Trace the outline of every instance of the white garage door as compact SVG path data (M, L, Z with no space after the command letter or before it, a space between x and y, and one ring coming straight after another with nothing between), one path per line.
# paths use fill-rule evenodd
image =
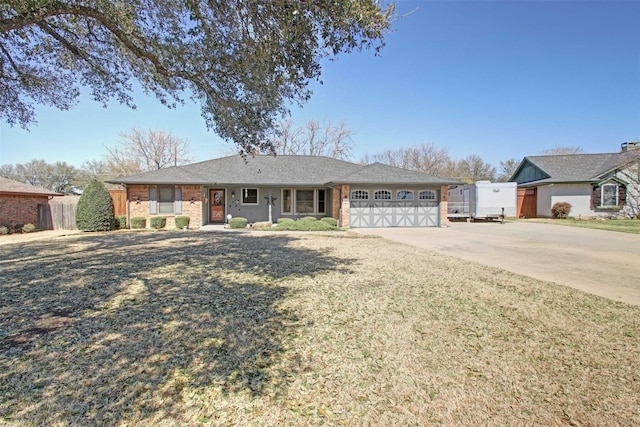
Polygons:
M354 228L395 227L434 227L439 226L439 210L438 203L434 201L351 201L350 216L350 226Z

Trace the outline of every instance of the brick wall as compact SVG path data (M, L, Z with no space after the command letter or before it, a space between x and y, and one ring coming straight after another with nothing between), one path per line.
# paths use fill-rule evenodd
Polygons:
M441 186L440 193L440 227L446 227L449 225L448 214L448 186Z
M331 191L332 196L331 203L331 209L332 217L337 220L339 221L340 217L341 200L340 197L340 187L333 187Z
M3 195L0 195L0 225L26 224L30 223L38 227L38 204L48 204L48 196L26 195Z
M166 228L171 229L175 227L175 215L163 214L149 215L149 185L128 185L130 217L142 217L146 218L146 226L150 227L150 218L153 216L163 216L167 218ZM182 212L179 216L190 216L190 228L198 228L202 223L202 191L201 186L186 186L176 186L182 188Z
M342 199L340 203L341 203L341 217L340 226L346 228L350 227L350 185L341 185L341 195Z

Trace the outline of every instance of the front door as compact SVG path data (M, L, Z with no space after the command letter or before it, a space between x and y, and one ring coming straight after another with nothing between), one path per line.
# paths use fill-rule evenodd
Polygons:
M209 198L210 202L210 223L225 223L225 208L225 196L224 198L225 191L222 189L211 189Z

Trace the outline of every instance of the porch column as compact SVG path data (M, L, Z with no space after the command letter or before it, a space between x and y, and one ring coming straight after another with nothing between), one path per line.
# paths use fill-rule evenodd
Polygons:
M440 227L448 227L449 223L448 216L448 186L441 186L440 193L441 193L440 200Z
M342 184L340 188L340 193L342 198L340 212L340 227L346 228L350 228L350 186L347 184Z

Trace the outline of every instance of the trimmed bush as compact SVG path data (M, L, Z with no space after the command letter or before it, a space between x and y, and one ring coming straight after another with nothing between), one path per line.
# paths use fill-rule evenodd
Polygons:
M126 229L126 215L116 215L115 218L116 224L116 228L119 229Z
M0 229L0 235L5 235L9 234L9 228L5 226L1 226Z
M299 221L317 221L317 218L312 216L307 216L299 219Z
M291 222L294 222L294 220L290 218L286 217L280 217L282 218L278 218L277 223L279 224Z
M190 218L189 216L178 216L176 217L175 218L175 225L177 229L182 229L186 227L189 228Z
M79 230L88 231L109 231L115 229L115 223L113 203L110 195L103 183L94 179L85 189L78 202L76 214L76 225Z
M246 228L247 226L248 221L246 218L240 217L234 217L229 220L229 228L236 229L242 228Z
M134 229L144 229L146 226L146 218L142 217L135 217L131 218L131 228Z
M12 225L13 231L14 233L18 233L22 231L22 229L24 226L24 224L19 223Z
M325 222L335 227L337 227L337 220L331 217L324 217L320 219L320 221Z
M570 212L572 205L567 202L557 202L552 206L551 211L552 217L555 218L566 219L568 216Z
M157 217L151 217L150 220L150 227L156 229L161 229L165 227L166 225L166 217L159 216Z
M26 224L22 227L22 231L25 233L29 233L37 231L37 227L34 225L30 223Z

